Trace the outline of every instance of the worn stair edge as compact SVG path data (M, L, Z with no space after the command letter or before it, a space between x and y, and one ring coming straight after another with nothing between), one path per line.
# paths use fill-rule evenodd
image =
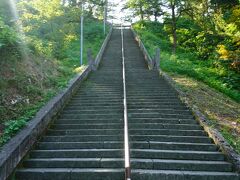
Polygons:
M197 107L191 107L187 100L180 96L185 97L185 93L180 90L176 85L175 81L159 67L158 69L159 73L159 75L163 77L173 89L175 89L181 101L192 111L193 115L195 118L197 120L207 133L210 138L212 138L214 142L220 149L224 154L229 161L233 163L234 170L240 173L240 154L238 154L217 129L212 127L210 122L208 118L201 112L199 111ZM138 43L145 56L145 60L147 63L150 70L151 67L151 63L153 62L152 58L148 52L140 38L135 31L131 28L133 35L135 39Z
M78 179L84 180L88 180L92 179L97 180L107 179L108 180L112 179L117 180L123 180L124 178L124 169L119 169L99 168L100 169L92 168L50 168L52 169L44 168L30 168L26 169L23 169L17 170L16 174L17 176L16 180L23 180L44 179L48 179L69 180L80 180Z
M92 66L87 66L85 70L80 74L76 75L69 83L66 89L62 90L59 94L52 99L44 106L39 110L34 118L27 123L26 127L22 130L6 144L1 148L0 153L0 179L3 180L7 179L13 172L16 167L36 142L38 138L42 135L49 124L61 109L63 109L64 105L69 101L72 96L80 86L83 81L88 77L89 73L93 70ZM112 32L112 28L111 28L95 60L95 65L98 66L107 45L110 39Z
M135 180L146 180L144 179L153 180L160 180L158 179L165 180L184 180L188 179L195 180L219 179L223 180L239 180L239 175L235 173L227 172L218 172L198 171L190 171L170 170L150 170L142 169L138 169L136 170L132 170L132 179Z

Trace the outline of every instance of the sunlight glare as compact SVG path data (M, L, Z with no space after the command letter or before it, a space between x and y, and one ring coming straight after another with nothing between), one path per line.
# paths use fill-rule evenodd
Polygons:
M22 58L26 59L28 56L27 57L26 46L26 41L25 43L26 38L24 32L23 33L23 28L21 20L19 18L19 14L17 9L15 0L11 0L7 1L9 2L10 9L13 17L13 20L12 20L15 24L18 35L19 39L20 37L21 42L20 47Z

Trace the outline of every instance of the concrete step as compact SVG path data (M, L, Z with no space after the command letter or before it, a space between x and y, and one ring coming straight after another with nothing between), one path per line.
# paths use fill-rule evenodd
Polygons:
M206 133L204 131L198 130L186 130L170 129L146 129L148 128L142 129L136 129L130 128L129 133L132 135L166 135L183 136L206 136Z
M117 130L117 128L120 132L123 128L123 124L116 123L118 124L112 123L106 124L100 123L102 124L63 124L53 125L51 129L58 130L75 130L73 129L82 130L92 130L96 129L101 130L106 130L110 129L115 130L113 129ZM84 121L83 119L82 121Z
M176 142L197 143L212 143L212 139L206 136L182 136L164 135L131 135L130 133L130 140L133 141L150 141L167 142Z
M102 97L106 96L111 97L121 97L123 96L122 92L116 92L118 91L109 92L111 91L107 92L100 92L102 91L94 92L93 90L89 92L87 91L75 94L74 98L75 96L75 98L88 97Z
M86 98L90 97L89 98L95 97L94 98L111 97L115 98L118 97L120 98L123 97L123 93L121 92L118 93L114 91L112 92L104 93L106 92L100 92L94 93L93 91L90 93L89 93L85 91L85 92L80 93L76 94L75 94L73 98L79 99L77 98L84 98L82 97Z
M120 96L112 96L106 95L104 96L99 97L91 96L73 96L71 100L71 102L80 101L84 101L82 102L90 100L88 101L95 101L93 100L100 101L117 101L117 103L120 99L121 101L123 96L122 95Z
M24 160L23 166L26 168L120 168L124 167L124 159L118 158L50 158L52 159L46 158L36 158L34 159L29 159L25 161Z
M144 113L129 113L128 116L130 118L179 118L183 119L192 118L192 115L186 115L174 113L170 114L172 113L166 114L168 113L160 113L162 112L157 113L153 112L155 113L146 113L142 112Z
M108 179L120 180L124 179L124 169L117 169L97 168L88 168L90 169L84 168L73 168L75 169L69 168L27 168L25 169L20 169L16 171L16 175L15 176L16 180L35 180L33 179L40 180L79 180L79 177L81 177L81 180L102 180L107 178Z
M175 91L171 89L166 89L162 88L158 89L152 88L151 91L142 89L143 88L139 89L138 90L139 91L135 91L135 89L137 89L137 87L134 89L128 88L127 95L128 96L147 95L166 95L164 96L173 95L177 95L176 91Z
M110 93L122 93L123 91L122 89L113 87L111 89L110 86L98 87L99 88L95 87L91 87L91 85L83 85L78 91L77 93L76 91L76 95L78 95L82 93L89 93L91 92L95 94L98 93L104 93L102 94L107 93L105 94ZM87 80L86 82L88 82Z
M131 141L130 144L131 149L149 149L166 150L182 150L199 151L197 150L206 151L217 151L217 149L218 149L216 145L209 143L198 143L174 142L167 142L149 141Z
M69 136L74 135L116 135L114 134L122 135L122 137L124 132L123 127L120 129L80 129L64 130L49 130L47 134L48 135L58 136L71 135Z
M86 114L63 114L59 117L63 119L65 118L76 119L84 119L88 118L86 119L90 118L94 119L103 118L117 118L115 119L122 118L123 116L123 114L121 113L102 113L94 114L88 113L90 114L84 113Z
M78 110L82 111L84 110L89 111L93 110L98 111L100 111L108 109L110 112L110 110L114 111L118 111L119 109L123 109L123 107L120 103L120 105L106 106L80 106L82 105L78 106L67 107L63 110L68 111L73 111Z
M106 101L98 102L82 102L81 100L81 103L77 104L78 103L72 104L70 101L67 107L71 108L72 107L84 107L82 106L86 107L90 107L88 106L92 107L107 106L111 107L112 106L120 106L118 105L122 106L122 102L120 105L119 102L104 102Z
M145 128L146 130L153 129L167 129L172 131L177 129L182 130L193 130L193 131L198 130L202 130L204 129L200 126L196 124L197 125L193 124L195 125L189 124L174 124L160 123L162 122L156 123L131 123L135 121L129 120L130 124L129 122L129 129L140 129Z
M165 92L164 90L164 92L160 90L160 91L147 92L145 91L129 92L128 90L127 95L127 97L133 97L137 96L135 97L142 96L177 96L178 98L178 94L176 92L169 90L171 91L167 91Z
M155 101L159 102L163 101L170 100L170 102L174 102L174 99L176 103L182 103L178 97L177 95L172 94L168 95L168 94L166 95L162 93L158 93L160 94L151 95L153 96L149 95L140 94L138 95L127 95L127 98L129 102L135 102L137 100L148 100L147 103L148 101L157 102Z
M104 84L94 85L90 84L92 85L86 85L85 88L87 88L82 90L93 89L97 91L99 90L104 91L109 91L107 90L111 89L110 92L113 92L117 90L119 91L122 90L122 86L121 85L117 85L120 84L119 82L118 84L114 85L113 83L113 85L109 84Z
M100 94L98 95L102 94L106 95L109 94L119 94L121 95L122 93L122 89L117 89L105 88L104 90L100 89L90 88L82 87L82 88L77 91L79 92L76 92L76 96L80 95L84 95L86 94L90 95L95 94Z
M198 123L197 121L192 118L185 119L171 118L131 118L133 117L129 118L129 123L130 125L135 123L141 125L139 124L145 123L150 124L154 123L153 124L163 123L161 124L173 124L177 125L177 124L181 125L182 124L193 125L197 125Z
M146 111L153 110L160 110L158 111L165 110L176 110L189 111L189 109L187 107L183 106L164 106L163 104L162 108L160 105L147 105L145 106L141 105L143 106L139 105L140 106L135 105L135 106L128 107L128 109L129 111L134 110L143 110L141 111L148 110Z
M169 98L160 98L148 99L150 98L139 99L135 98L137 99L133 99L128 97L128 102L131 103L137 103L135 102L140 103L138 102L142 103L140 102L147 103L156 103L161 102L174 103L172 104L176 103L180 103L179 104L181 103L180 100L176 99L175 97Z
M129 108L128 113L132 114L130 113L161 113L172 114L176 114L189 115L193 115L191 114L193 113L188 110L184 110L168 109L144 109L140 108L142 109L130 109Z
M110 113L114 113L112 112L117 113L122 113L123 115L123 108L114 109L110 109L106 108L107 109L98 110L100 109L90 110L78 110L80 109L75 110L71 110L67 109L69 110L65 110L64 109L63 114L90 114L88 113L92 114L96 114L103 113L101 114L106 113L104 114Z
M54 124L58 125L66 124L70 124L87 125L92 125L97 124L98 126L98 124L103 126L107 124L113 123L115 124L122 125L123 123L123 119L118 118L116 119L89 119L79 120L75 119L77 120L67 119L59 119L55 121L54 120Z
M42 150L47 150L64 149L101 149L123 149L123 142L121 141L95 141L93 142L39 142L37 145L37 149Z
M123 141L124 137L121 135L78 135L72 136L68 135L70 136L45 136L42 138L42 142L83 142L104 141Z
M154 106L158 105L156 106L168 106L168 107L170 106L175 107L180 106L184 107L182 103L181 102L171 101L160 101L156 102L148 101L140 101L134 100L136 101L128 101L127 103L129 107L127 108L131 108L135 106L138 107L136 106L140 107L138 106L144 107L144 106L146 107L154 105Z
M129 101L136 100L146 100L144 99L151 100L157 100L162 99L160 100L165 99L176 99L179 97L175 95L167 95L169 96L163 95L147 95L149 96L145 95L140 95L142 96L138 95L133 96L135 95L128 95L127 98Z
M146 86L141 86L141 84L137 84L133 85L135 84L129 85L129 84L127 85L128 89L128 93L133 93L139 90L138 88L142 89L141 90L140 92L158 92L163 93L172 92L172 91L169 86L161 87L158 85L159 86L154 85L156 86L150 86L149 84ZM149 80L144 80L147 81Z
M34 150L29 154L30 158L122 158L123 156L123 149L67 149L61 150L61 149L59 150Z
M173 170L192 171L207 171L226 172L231 172L232 170L232 166L231 164L224 161L207 161L187 160L175 160L155 159L131 159L131 167L135 169L143 169L162 170Z
M111 73L109 72L107 73L103 74L105 73L98 74L102 76L100 78L94 77L96 78L90 78L88 79L93 81L95 82L90 84L89 82L87 85L92 86L92 85L95 86L110 85L119 86L120 83L122 86L122 79L120 78L116 78L116 75L113 79L112 77L110 82L109 79L109 77L107 76ZM117 76L118 74L121 78L120 74L121 76L121 72L117 73Z
M236 173L219 172L199 171L190 171L162 170L149 170L133 169L131 179L134 180L160 180L158 179L165 180L184 180L188 179L197 180L239 180L239 175Z
M94 99L74 99L70 101L72 102L68 103L71 105L85 103L93 103L91 102L95 103L93 102L98 103L120 103L118 104L122 103L123 100L121 98L111 99L112 98L107 99L105 98L101 99L97 99L93 98Z
M140 103L141 104L137 103L133 104L135 103L130 104L128 101L128 108L129 110L134 109L148 109L152 108L155 109L153 108L166 109L171 109L175 110L173 109L180 110L188 110L188 108L187 107L183 105L178 103L179 104L175 103L173 104L165 103L165 104L161 102L159 103L144 103L146 104Z
M132 149L131 152L131 157L134 158L138 158L157 159L166 159L185 160L198 160L217 161L224 161L224 157L222 153L218 152L194 151L189 151L171 150L166 150L148 149Z

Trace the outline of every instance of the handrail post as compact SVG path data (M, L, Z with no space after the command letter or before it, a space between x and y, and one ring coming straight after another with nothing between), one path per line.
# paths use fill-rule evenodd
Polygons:
M87 52L87 56L88 64L91 68L91 69L95 71L96 69L94 60L92 52L92 50L90 47Z
M154 60L155 62L154 63L155 69L159 71L160 67L160 59L161 61L160 56L160 48L157 48L155 54Z

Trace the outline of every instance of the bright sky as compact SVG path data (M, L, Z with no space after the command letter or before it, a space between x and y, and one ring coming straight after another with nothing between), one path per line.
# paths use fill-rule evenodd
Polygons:
M112 16L116 19L110 20L109 18L109 21L113 21L113 23L119 23L123 22L124 17L126 17L129 13L129 11L125 10L123 13L121 10L126 2L126 0L108 0L109 3L113 3L114 5L115 6L111 8L113 9L109 12L109 16Z
M113 16L115 19L111 20L113 19L108 19L109 23L110 22L114 21L112 22L118 24L124 23L122 24L132 24L129 22L124 22L124 20L122 20L133 13L129 10L124 10L124 12L121 11L121 10L126 2L128 1L126 0L108 0L109 3L111 3L115 4L111 11L109 12L109 16ZM139 20L139 17L134 17L136 18L131 18L132 22L135 22ZM159 21L162 21L161 17L160 19L159 17ZM150 17L152 18L153 21L154 19L154 17Z

